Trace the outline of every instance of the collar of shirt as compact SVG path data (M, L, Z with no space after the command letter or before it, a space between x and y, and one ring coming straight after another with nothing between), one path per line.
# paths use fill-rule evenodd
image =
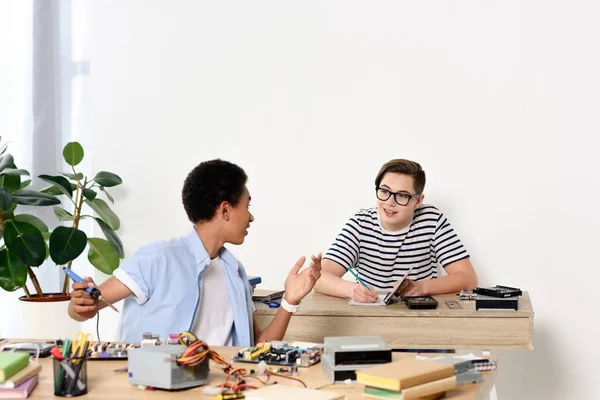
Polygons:
M197 273L199 276L210 263L210 257L199 236L194 227L188 233L186 242L189 250L196 263ZM237 275L239 267L239 261L223 246L219 251L219 256L223 259L225 267L229 269L229 270Z

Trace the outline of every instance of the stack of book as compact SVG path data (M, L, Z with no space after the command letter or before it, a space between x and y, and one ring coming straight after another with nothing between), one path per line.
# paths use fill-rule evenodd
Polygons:
M457 386L457 380L455 374L455 367L450 364L406 358L402 360L372 368L356 371L357 381L365 385L364 397L374 399L385 399L404 400L421 398L430 399L435 399L443 396L447 390L451 390Z
M29 352L22 352L0 351L0 399L16 399L27 398L38 382L38 377L41 370L41 365L36 362L30 362Z

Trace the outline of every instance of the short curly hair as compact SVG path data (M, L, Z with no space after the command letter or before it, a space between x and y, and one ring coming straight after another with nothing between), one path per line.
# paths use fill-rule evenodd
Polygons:
M219 205L225 200L235 207L239 202L243 192L247 179L247 175L242 168L230 162L219 159L215 159L201 163L190 172L185 180L182 192L182 201L189 220L193 223L201 221L208 221L213 218Z

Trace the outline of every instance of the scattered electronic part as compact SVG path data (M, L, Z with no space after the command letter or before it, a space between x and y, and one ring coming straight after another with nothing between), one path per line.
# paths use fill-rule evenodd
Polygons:
M449 309L461 309L463 308L461 303L459 301L455 300L446 300L445 302Z
M143 333L143 338L141 342L141 346L142 348L146 347L157 346L161 344L160 339L158 334L147 333Z
M276 341L269 342L260 343L255 346L244 348L233 357L233 361L242 362L258 363L264 361L268 364L276 365L291 366L308 367L321 361L321 348L305 348L293 346L286 342Z
M464 290L464 289L458 294L457 294L461 300L476 300L477 296L478 295L471 290Z
M109 342L96 342L90 346L90 350L89 357L90 360L126 360L128 356L130 350L140 347L140 344L131 343Z

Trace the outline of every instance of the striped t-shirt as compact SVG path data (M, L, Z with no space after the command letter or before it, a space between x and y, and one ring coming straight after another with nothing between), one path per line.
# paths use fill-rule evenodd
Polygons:
M352 267L356 269L361 279L376 289L383 290L392 288L393 284L408 274L408 279L415 281L437 278L437 262L444 267L456 261L470 257L445 216L433 205L422 205L416 209L411 224L401 231L389 232L380 226L376 208L361 209L348 221L324 257L334 261L346 268Z

